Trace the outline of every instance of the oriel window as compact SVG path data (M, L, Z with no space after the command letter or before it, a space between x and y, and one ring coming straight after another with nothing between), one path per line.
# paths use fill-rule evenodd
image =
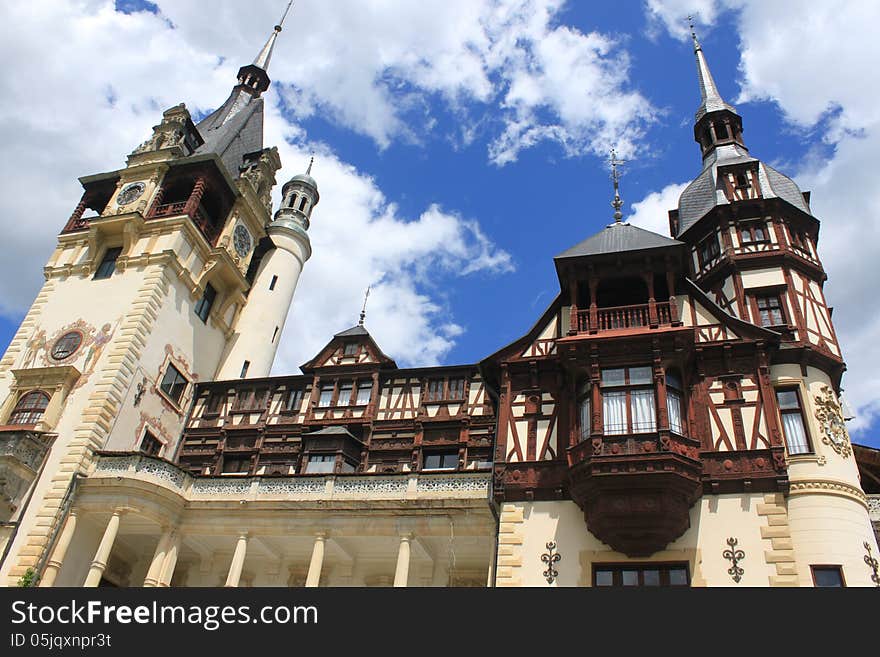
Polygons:
M704 267L716 259L720 254L720 248L717 236L714 232L700 242L698 248L699 256L701 267Z

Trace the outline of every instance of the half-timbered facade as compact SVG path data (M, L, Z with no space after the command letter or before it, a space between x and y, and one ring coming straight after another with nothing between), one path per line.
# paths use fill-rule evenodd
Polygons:
M554 258L560 293L526 334L476 364L401 369L360 323L336 334L296 375L268 376L300 274L312 251L307 231L320 194L310 168L284 184L280 208L272 216L270 195L280 163L276 150L262 147L262 94L270 84L266 71L280 24L252 65L243 66L228 101L196 125L182 105L170 109L121 170L81 179L85 190L45 270L47 282L0 362L0 482L4 584L37 581L39 585L192 586L748 586L880 585L877 573L877 450L850 445L839 397L844 362L822 289L826 276L818 254L819 223L795 182L750 154L743 138L742 117L719 95L700 46L694 39L702 102L693 127L704 165L669 215L669 237L624 222L615 178L614 222Z

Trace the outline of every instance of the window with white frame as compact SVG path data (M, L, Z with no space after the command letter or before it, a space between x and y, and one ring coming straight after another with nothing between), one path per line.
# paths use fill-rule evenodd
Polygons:
M667 372L666 377L667 405L667 412L670 430L675 433L681 435L685 435L684 405L683 388L681 380L675 373Z
M802 405L799 391L797 387L783 387L776 390L776 394L787 450L789 455L803 454L812 452L809 439L804 421Z
M311 454L308 459L305 469L305 473L332 473L335 468L336 457L335 454Z

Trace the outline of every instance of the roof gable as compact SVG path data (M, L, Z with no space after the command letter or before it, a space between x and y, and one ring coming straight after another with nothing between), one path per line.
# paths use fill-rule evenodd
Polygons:
M334 335L330 342L312 359L300 367L303 372L308 372L319 368L360 367L386 368L388 367L397 368L395 361L384 354L370 334L363 326L359 324Z

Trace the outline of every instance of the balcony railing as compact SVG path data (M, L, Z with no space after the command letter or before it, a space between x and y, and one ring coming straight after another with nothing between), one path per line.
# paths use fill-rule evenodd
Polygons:
M577 332L598 332L627 329L648 328L655 326L668 326L672 324L672 315L669 301L654 303L656 318L651 318L651 304L644 304L599 308L595 309L594 315L595 319L591 319L591 310L577 310Z
M188 208L188 201L181 201L172 203L162 204L154 207L150 214L150 218L156 218L180 215L185 214L189 216L193 222L200 230L208 242L212 245L214 245L222 227L216 226L202 206L200 204L191 214Z
M51 438L43 434L35 432L22 430L6 430L0 432L0 462L7 460L13 460L19 465L24 466L32 471L36 471L40 466L51 444Z

